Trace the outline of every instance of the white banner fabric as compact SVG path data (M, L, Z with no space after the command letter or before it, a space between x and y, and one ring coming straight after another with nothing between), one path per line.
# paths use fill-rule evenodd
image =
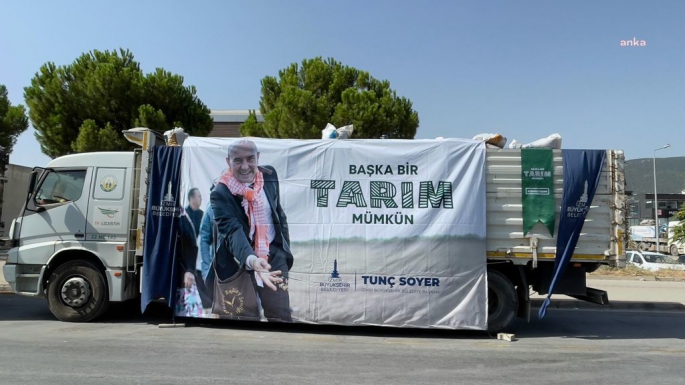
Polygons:
M210 191L223 173L230 169L229 146L236 141L249 140L257 147L259 167L272 166L278 181L278 200L285 218L277 218L274 208L272 222L287 221L289 247L293 257L286 287L292 321L307 323L485 330L487 321L485 145L480 141L457 139L417 140L301 140L254 138L206 138L190 137L183 144L182 177L183 207L189 206L189 191L196 188L202 200L203 216L210 207ZM204 303L205 315L211 317L211 304ZM209 264L196 263L206 276ZM203 259L203 247L198 243L198 261Z

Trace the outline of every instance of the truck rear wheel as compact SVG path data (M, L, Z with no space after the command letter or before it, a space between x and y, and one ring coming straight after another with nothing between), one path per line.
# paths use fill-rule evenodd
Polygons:
M511 281L503 274L498 271L488 269L488 332L493 333L499 332L508 326L517 314L518 306L518 299L516 291Z
M675 256L679 256L678 249L677 245L674 244L670 246L670 255Z
M87 322L95 319L103 314L109 306L109 300L107 287L104 276L94 265L87 261L78 260L67 262L57 267L50 277L48 285L47 298L50 311L60 320L70 322Z

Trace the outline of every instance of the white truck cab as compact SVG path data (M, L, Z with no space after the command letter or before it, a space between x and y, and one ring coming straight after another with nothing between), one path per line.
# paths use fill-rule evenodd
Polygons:
M63 156L53 160L44 168L35 168L32 175L26 202L20 216L13 221L10 231L11 247L3 274L14 291L23 295L46 297L51 311L57 318L67 321L90 321L105 312L110 302L125 301L139 296L139 284L137 273L142 263L142 228L144 221L144 210L140 210L140 203L145 201L145 197L140 195L140 185L146 181L141 174L141 164L147 164L149 148L162 139L159 135L146 129L132 129L125 133L128 140L143 146L143 151L86 153Z

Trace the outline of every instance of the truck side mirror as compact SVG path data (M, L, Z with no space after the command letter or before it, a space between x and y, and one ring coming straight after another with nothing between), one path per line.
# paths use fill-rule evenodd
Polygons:
M37 195L35 190L39 173L38 170L42 173L43 169L38 169L34 168L30 176L29 187L26 198L27 203L25 207L26 210L38 213L45 211L44 207L33 204L28 204L29 200L34 198ZM35 209L31 208L35 206Z
M35 170L34 169L31 173L30 179L28 192L27 197L27 201L31 195L32 197L35 188L37 176L37 171Z

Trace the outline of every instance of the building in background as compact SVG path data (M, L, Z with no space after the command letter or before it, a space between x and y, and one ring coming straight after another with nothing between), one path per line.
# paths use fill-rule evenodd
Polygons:
M628 199L628 218L629 226L639 225L640 221L645 220L652 220L655 218L654 207L654 194L650 193L634 195L627 191ZM657 197L658 201L658 211L659 223L664 224L673 220L675 215L681 208L685 207L685 191L681 194L659 193Z
M207 137L241 137L239 129L240 125L246 121L249 115L250 110L211 110L210 114L214 121L214 127L212 131ZM263 117L259 111L260 110L254 110L258 121L263 121Z
M11 226L12 220L19 216L20 212L24 205L26 200L32 168L28 167L10 164L6 164L2 169L2 173L0 181L0 198L2 198L0 204L0 238L9 236L8 232ZM0 249L2 249L3 245L0 245Z

